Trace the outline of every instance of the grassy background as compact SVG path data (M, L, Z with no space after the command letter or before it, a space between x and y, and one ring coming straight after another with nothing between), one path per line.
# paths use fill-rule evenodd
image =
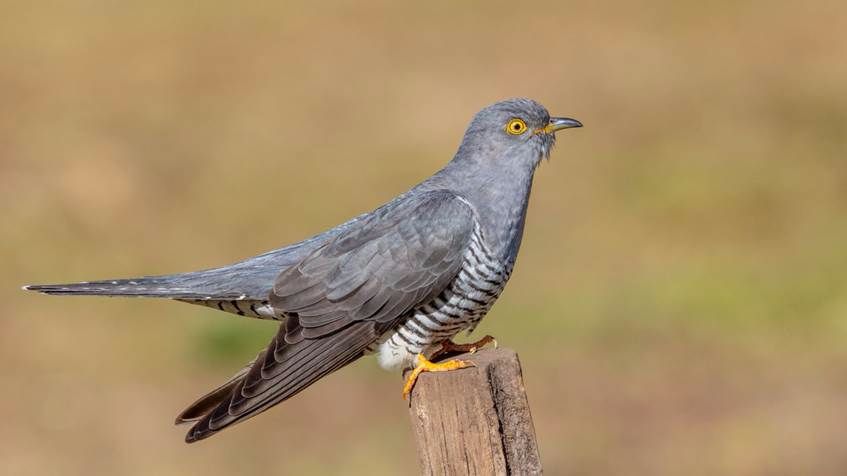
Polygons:
M554 113L579 118L587 127L562 134L557 151L538 171L521 257L507 292L479 329L520 352L546 468L550 474L847 474L847 165L847 3L834 1L652 2L395 2L250 2L151 2L5 2L0 20L0 235L2 322L0 337L0 471L4 474L207 474L298 473L395 474L416 467L398 376L380 371L370 358L331 376L290 402L200 445L186 446L170 419L187 403L240 368L275 332L273 324L241 320L203 308L158 301L60 298L24 294L18 285L175 272L219 265L292 242L374 207L427 176L450 158L472 113L501 98L524 95L538 99Z

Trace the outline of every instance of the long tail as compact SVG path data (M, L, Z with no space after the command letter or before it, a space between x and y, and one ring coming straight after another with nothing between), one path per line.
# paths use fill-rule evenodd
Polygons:
M197 301L266 300L276 277L281 271L297 260L297 246L277 250L230 265L206 270L175 274L123 279L97 280L63 284L39 284L24 286L24 289L52 295L85 295L168 298L178 300Z
M245 292L235 292L231 290L221 290L219 286L214 286L209 282L204 283L198 279L190 279L188 274L177 275L94 281L62 284L41 284L24 286L23 289L51 295L90 295L140 297L157 297L175 299L245 299Z
M266 300L278 275L286 268L294 265L314 250L366 215L361 215L337 227L303 241L226 266L200 271L178 274L142 277L131 279L115 279L62 284L41 284L24 286L23 289L54 295L89 295L143 297L156 297L192 301L217 301Z

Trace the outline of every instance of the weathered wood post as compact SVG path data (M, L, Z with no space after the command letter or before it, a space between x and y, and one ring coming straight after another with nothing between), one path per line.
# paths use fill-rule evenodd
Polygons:
M520 475L542 474L542 469L532 419L523 383L520 363L514 350L502 349L483 349L473 354L462 354L454 358L475 362L476 366L455 371L421 374L410 397L410 413L421 471L425 475Z

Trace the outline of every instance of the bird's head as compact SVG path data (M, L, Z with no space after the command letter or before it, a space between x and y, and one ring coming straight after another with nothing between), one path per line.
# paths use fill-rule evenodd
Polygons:
M545 107L533 100L524 98L515 98L493 104L479 111L469 125L457 154L457 158L465 157L480 160L501 160L524 163L534 167L544 158L548 158L555 141L555 135L559 130L583 126L578 120L562 117L551 117Z

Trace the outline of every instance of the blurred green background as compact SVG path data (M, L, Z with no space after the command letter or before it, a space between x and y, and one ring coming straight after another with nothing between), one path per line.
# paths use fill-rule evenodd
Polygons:
M417 469L399 378L366 359L322 381L290 402L201 444L186 446L172 419L184 406L241 367L275 332L274 324L244 320L208 309L163 301L48 297L20 292L19 285L176 272L225 264L305 237L379 205L449 161L470 116L483 106L505 97L532 96L556 114L580 118L587 127L561 134L554 156L538 170L521 257L508 290L478 330L519 351L548 474L754 475L847 473L847 89L847 4L842 1L642 2L319 2L152 2L4 2L0 24L0 211L2 327L0 334L0 474L396 474Z

